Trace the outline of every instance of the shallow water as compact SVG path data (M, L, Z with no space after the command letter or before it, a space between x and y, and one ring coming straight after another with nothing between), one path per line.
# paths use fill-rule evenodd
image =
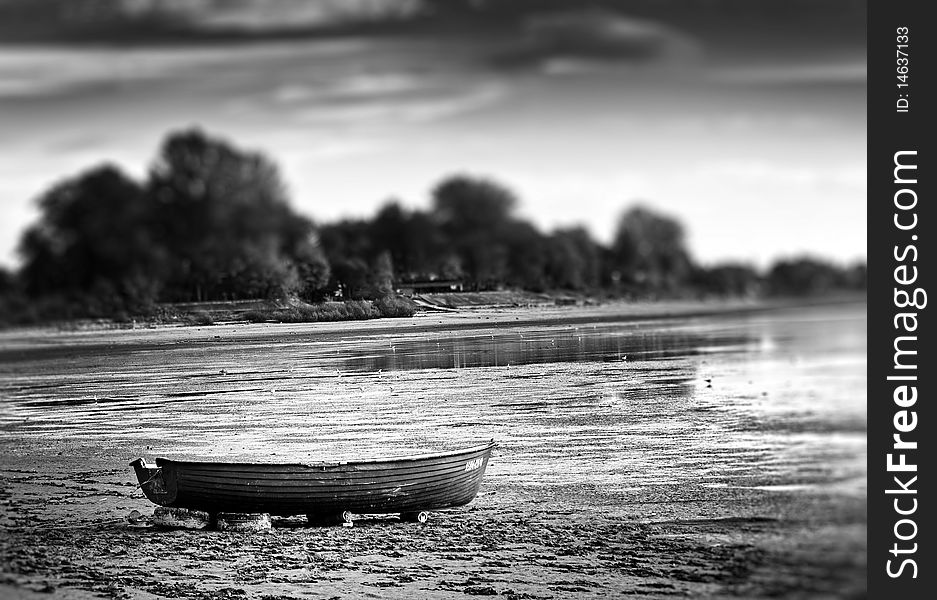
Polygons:
M610 493L651 488L748 487L807 491L819 488L864 494L865 460L865 305L839 305L685 318L531 323L421 330L370 330L315 326L225 326L205 329L212 334L192 341L177 331L109 332L100 335L62 334L25 343L7 342L0 353L0 435L51 441L66 436L116 451L182 457L282 461L345 459L469 445L493 438L500 443L485 479L533 486L586 485ZM115 462L133 459L133 455L114 456Z

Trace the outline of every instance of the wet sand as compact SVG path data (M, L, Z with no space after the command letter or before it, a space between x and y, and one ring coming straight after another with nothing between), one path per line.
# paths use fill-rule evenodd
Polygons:
M458 598L473 594L517 598L619 597L656 598L848 598L865 596L865 305L851 305L699 315L713 306L667 307L682 316L660 316L660 306L494 310L349 324L241 325L152 330L0 333L0 597L82 598ZM477 499L466 507L433 513L428 524L400 523L394 516L358 518L352 528L305 527L302 519L282 519L267 533L161 531L128 522L130 512L152 513L126 464L137 456L286 461L379 456L470 445L493 437L499 442Z

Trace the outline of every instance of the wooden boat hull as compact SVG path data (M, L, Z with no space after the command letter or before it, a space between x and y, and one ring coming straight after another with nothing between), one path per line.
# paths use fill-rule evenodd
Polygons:
M479 489L494 443L459 451L402 458L336 463L298 464L273 464L189 462L157 458L155 467L139 459L131 462L146 498L158 505L204 511L214 514L221 512L253 512L284 516L306 514L312 519L318 517L326 518L346 511L354 514L411 513L465 505L473 500Z

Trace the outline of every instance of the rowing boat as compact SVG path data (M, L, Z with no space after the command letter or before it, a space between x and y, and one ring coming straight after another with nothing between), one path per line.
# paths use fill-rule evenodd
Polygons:
M395 458L302 464L201 462L180 461L157 457L153 465L140 458L130 463L146 497L156 505L202 511L214 515L221 513L267 513L280 516L307 515L310 521L323 521L339 515L400 513L404 519L425 521L427 511L466 505L476 497L495 442L455 451Z

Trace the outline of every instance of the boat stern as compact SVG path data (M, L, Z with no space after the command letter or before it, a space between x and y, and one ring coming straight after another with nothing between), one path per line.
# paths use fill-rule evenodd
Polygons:
M133 468L138 481L138 485L150 501L161 506L172 506L176 496L175 483L163 472L163 467L148 463L141 457L129 463Z

